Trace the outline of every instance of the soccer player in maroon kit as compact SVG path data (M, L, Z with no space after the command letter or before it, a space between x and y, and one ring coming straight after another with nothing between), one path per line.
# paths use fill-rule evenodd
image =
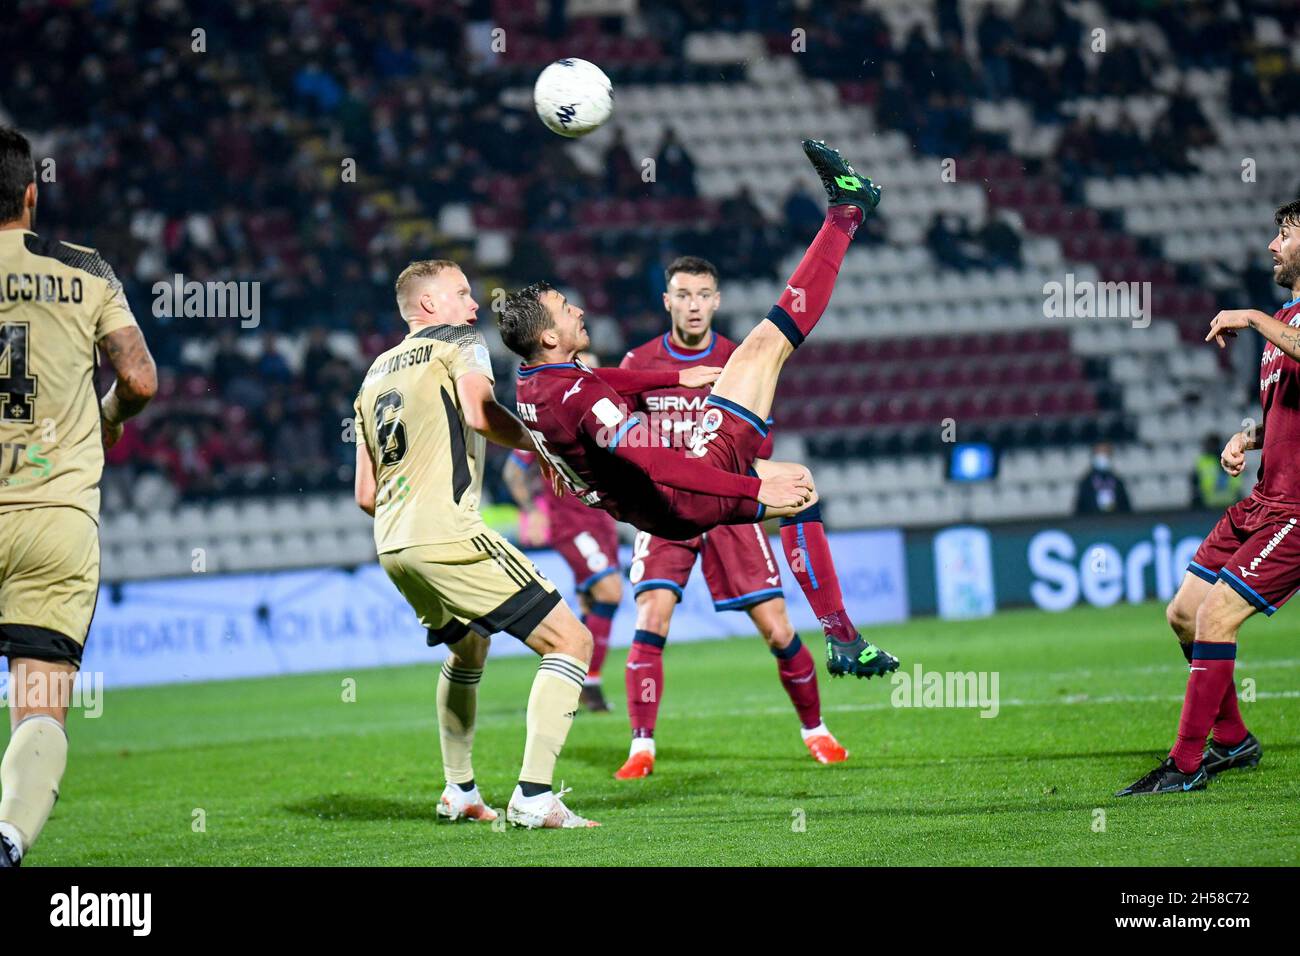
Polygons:
M832 675L878 676L899 667L897 659L862 638L846 614L810 471L803 465L756 458L767 436L767 421L781 367L815 326L829 302L842 260L855 231L879 201L881 191L825 144L806 139L802 145L827 190L829 210L824 223L778 301L729 358L683 448L665 446L662 435L650 432L643 413L629 412L627 397L687 380L687 372L592 369L574 358L590 344L580 310L547 283L536 283L507 297L499 322L503 342L526 361L519 371L517 408L539 451L569 491L581 500L660 538L689 540L720 525L751 524L766 517L799 519L781 531L791 568L826 632L828 669Z
M671 618L696 561L700 558L716 610L746 610L776 659L780 679L800 719L802 737L814 758L824 764L843 762L849 755L822 722L815 662L790 623L785 607L780 571L761 524L722 525L687 541L673 541L642 531L637 534L629 575L636 594L637 626L625 673L632 742L628 759L615 774L616 779L639 779L653 773L655 758L655 724L664 689L663 654ZM721 302L717 269L705 259L687 256L674 260L665 271L664 307L671 317L671 330L628 352L619 367L647 370L723 364L737 346L713 329L713 317ZM638 396L637 409L647 414L650 428L668 438L690 435L704 410L709 390L677 387L650 390ZM771 458L771 434L756 453L758 458Z
M592 633L593 652L579 701L590 712L606 712L610 709L603 695L601 670L608 651L612 622L622 598L622 585L618 553L619 540L616 522L605 512L588 507L567 493L557 493L545 484L540 494L534 494L529 481L536 458L534 453L516 450L511 454L503 471L503 480L524 515L545 521L544 545L552 548L565 560L574 576L576 592L583 622ZM593 355L586 353L582 358L592 368L597 364Z
M1204 789L1211 777L1227 769L1257 766L1262 754L1262 746L1241 720L1234 680L1237 634L1242 624L1259 611L1271 617L1300 585L1300 405L1300 199L1279 208L1274 218L1279 232L1268 247L1274 259L1274 280L1293 295L1273 316L1251 309L1220 311L1205 339L1224 347L1239 329L1252 328L1265 337L1260 383L1263 414L1261 426L1235 435L1226 444L1220 463L1232 477L1244 470L1246 450L1262 449L1258 481L1250 497L1230 507L1196 552L1178 592L1166 612L1190 666L1190 673L1175 745L1164 763L1118 794L1122 796Z

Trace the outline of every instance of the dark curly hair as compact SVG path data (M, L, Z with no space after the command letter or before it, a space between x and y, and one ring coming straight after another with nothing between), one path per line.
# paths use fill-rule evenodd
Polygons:
M505 300L498 322L502 340L507 347L527 361L536 354L541 333L554 326L553 322L541 300L542 294L555 289L549 282L538 281L508 295Z

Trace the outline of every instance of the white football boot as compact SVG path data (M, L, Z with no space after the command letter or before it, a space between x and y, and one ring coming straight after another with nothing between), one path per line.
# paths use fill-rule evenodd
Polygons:
M529 828L597 828L600 824L577 815L564 804L561 798L572 790L562 785L559 792L548 792L532 797L525 797L517 784L509 802L506 813L507 819L512 825Z
M497 819L498 815L497 811L486 805L477 787L466 793L458 786L448 782L439 800L436 809L437 816L453 822L463 820L491 822Z

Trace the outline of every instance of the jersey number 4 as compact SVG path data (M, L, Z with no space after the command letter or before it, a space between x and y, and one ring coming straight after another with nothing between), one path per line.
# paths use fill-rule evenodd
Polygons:
M30 324L26 322L9 322L0 324L0 421L30 423L35 422L34 399L37 394L37 377L28 370Z

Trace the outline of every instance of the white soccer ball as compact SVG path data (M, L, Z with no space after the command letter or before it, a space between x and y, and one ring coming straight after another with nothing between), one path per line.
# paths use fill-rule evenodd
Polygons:
M569 138L583 136L595 130L608 120L613 110L611 81L601 69L588 61L575 58L565 58L552 63L544 69L537 79L534 90L535 107L540 120L553 132Z

